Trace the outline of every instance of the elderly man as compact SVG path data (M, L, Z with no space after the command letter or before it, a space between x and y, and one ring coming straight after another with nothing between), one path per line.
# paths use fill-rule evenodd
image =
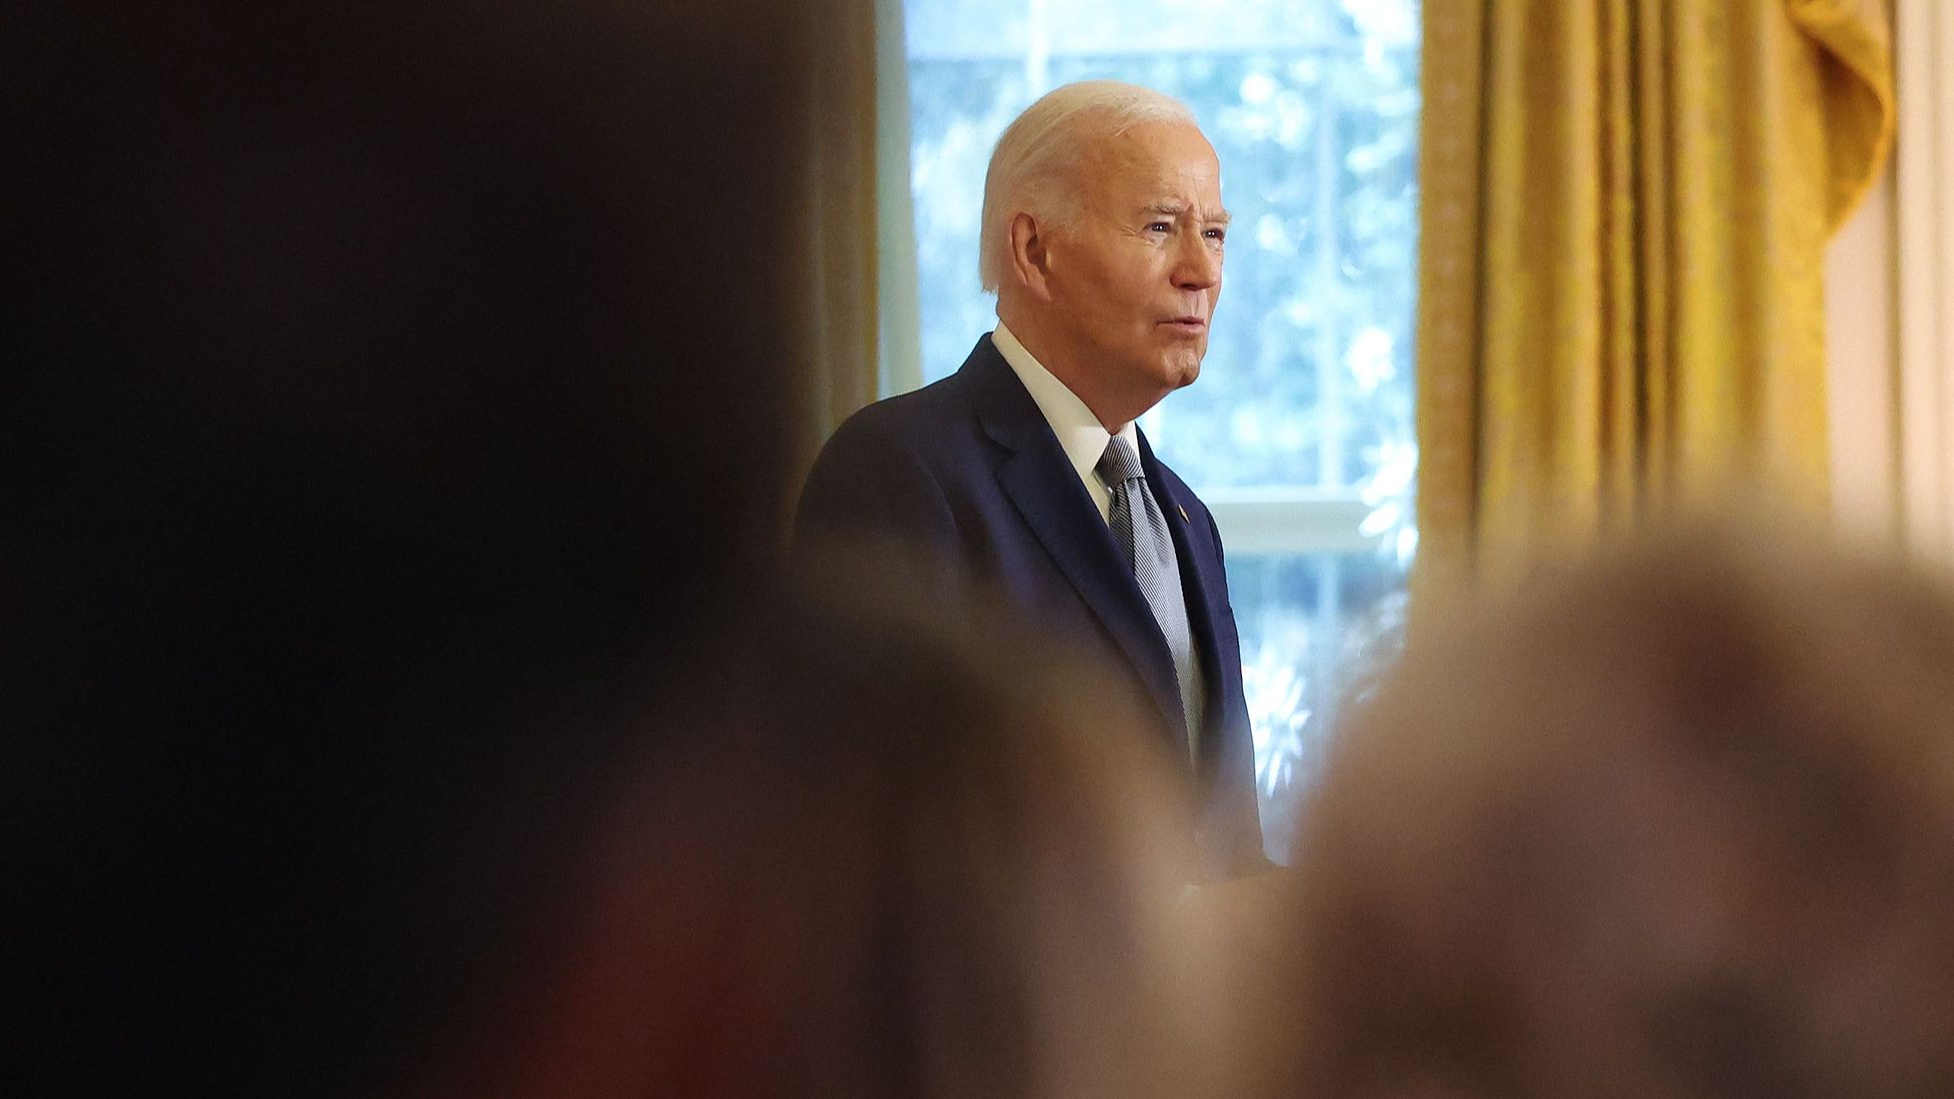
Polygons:
M1151 703L1170 745L1187 760L1202 806L1196 834L1218 877L1264 866L1255 800L1251 738L1219 535L1207 510L1184 482L1156 459L1134 420L1198 376L1220 287L1226 226L1217 156L1184 105L1156 92L1110 81L1063 86L1040 99L1008 128L995 147L986 181L979 264L983 285L997 295L999 324L977 343L958 373L919 391L877 403L848 420L823 449L803 492L796 536L803 546L839 535L895 538L930 588L956 597L1002 595L1031 619L1126 672L1138 698Z

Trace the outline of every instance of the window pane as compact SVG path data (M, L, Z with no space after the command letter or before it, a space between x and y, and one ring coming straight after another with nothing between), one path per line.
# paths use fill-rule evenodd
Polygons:
M1184 477L1201 486L1298 485L1356 489L1411 442L1410 371L1416 243L1415 151L1419 101L1415 0L1325 0L1201 5L1202 22L1236 29L1231 43L1212 30L1195 50L1173 36L1137 31L1148 19L1114 19L1111 0L977 3L911 0L912 153L925 379L944 377L958 366L977 335L994 324L994 301L978 289L975 260L984 173L991 147L1007 122L1045 88L1074 80L1109 76L1157 87L1193 106L1224 165L1224 196L1235 216L1225 287L1202 380L1164 404L1147 422L1150 435ZM1027 10L1044 10L1045 52L1027 55ZM1187 21L1190 5L1157 0L1150 5Z
M1269 852L1280 861L1289 851L1295 812L1321 761L1326 731L1335 728L1341 710L1362 696L1400 650L1405 605L1404 574L1394 560L1366 553L1256 555L1232 557L1228 564L1229 583L1241 641L1246 696L1255 732L1258 782Z
M978 336L996 326L995 299L980 290L977 254L984 180L991 150L1005 126L1031 102L1022 61L987 59L912 60L909 76L912 105L911 174L915 218L922 363L926 382L949 375L960 365Z

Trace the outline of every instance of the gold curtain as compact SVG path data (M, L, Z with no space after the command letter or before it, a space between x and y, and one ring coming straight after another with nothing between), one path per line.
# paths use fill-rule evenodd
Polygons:
M783 241L783 259L794 266L789 275L805 311L801 319L806 361L792 365L792 376L799 377L799 435L792 443L789 512L800 481L820 446L843 418L877 397L880 355L879 301L882 267L879 242L878 160L883 122L878 113L878 80L892 29L878 25L901 15L899 5L848 0L813 0L786 10L799 9L807 92L800 105L809 142L804 165L782 165L782 170L799 169L803 202L799 220L806 229L798 245ZM900 50L900 22L893 29Z
M1822 278L1825 242L1873 181L1894 130L1890 35L1885 0L1425 0L1419 333L1420 591L1520 573L1543 555L1589 544L1654 512L1712 502L1738 486L1800 509L1824 508L1828 477Z
M782 6L782 18L793 18L804 94L798 102L803 150L782 160L781 171L795 173L801 202L796 218L804 230L796 240L782 242L780 257L790 296L803 304L795 337L805 356L788 373L800 382L793 398L798 429L788 448L787 492L779 510L780 534L788 529L800 486L821 445L846 416L919 375L914 244L908 181L908 90L901 0L810 0Z

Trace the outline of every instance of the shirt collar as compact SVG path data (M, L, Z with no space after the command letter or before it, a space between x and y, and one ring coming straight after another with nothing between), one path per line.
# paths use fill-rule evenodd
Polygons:
M1034 400L1080 478L1089 481L1096 476L1095 469L1111 437L1085 403L1031 354L1000 319L993 333L993 343ZM1137 428L1130 421L1117 434L1138 451Z

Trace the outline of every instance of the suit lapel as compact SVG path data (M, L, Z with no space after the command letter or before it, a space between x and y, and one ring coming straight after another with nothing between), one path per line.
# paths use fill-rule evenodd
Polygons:
M960 371L969 377L973 406L989 437L1011 452L996 472L998 483L1036 537L1139 674L1171 730L1184 725L1171 654L1118 546L1034 401L986 335Z

